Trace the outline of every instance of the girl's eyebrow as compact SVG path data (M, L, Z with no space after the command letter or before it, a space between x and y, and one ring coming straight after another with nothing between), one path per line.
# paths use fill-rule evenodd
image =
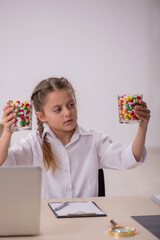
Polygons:
M57 104L53 105L49 108L53 108L51 109L58 107L59 107L63 104ZM75 102L74 98L72 98L68 100L67 103L68 105L68 103L73 101L74 102Z
M73 101L74 102L76 101L74 100L76 99L72 98L68 100L68 103Z
M54 108L60 107L60 105L56 104L57 105L53 105L49 108L53 109Z

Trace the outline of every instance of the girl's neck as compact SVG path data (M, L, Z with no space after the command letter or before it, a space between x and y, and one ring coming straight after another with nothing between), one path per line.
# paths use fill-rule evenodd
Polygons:
M64 132L58 133L57 134L54 130L54 132L57 137L62 143L64 146L68 144L69 143L70 143L72 137L75 131L75 129L73 129L73 130L69 132L66 132L62 133Z

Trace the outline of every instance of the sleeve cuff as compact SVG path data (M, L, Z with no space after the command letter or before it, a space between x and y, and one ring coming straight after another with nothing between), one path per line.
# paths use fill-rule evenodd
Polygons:
M142 153L142 158L141 156L140 162L137 162L133 154L132 149L132 143L128 145L127 150L128 160L129 164L127 165L129 165L128 169L131 169L136 167L140 165L145 162L146 162L147 156L147 152L145 146Z

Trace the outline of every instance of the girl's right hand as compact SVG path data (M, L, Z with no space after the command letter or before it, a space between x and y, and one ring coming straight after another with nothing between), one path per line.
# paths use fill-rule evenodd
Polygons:
M14 108L8 105L6 105L3 110L4 114L3 113L2 119L4 126L4 130L10 133L11 133L11 126L15 121L16 113L13 113Z

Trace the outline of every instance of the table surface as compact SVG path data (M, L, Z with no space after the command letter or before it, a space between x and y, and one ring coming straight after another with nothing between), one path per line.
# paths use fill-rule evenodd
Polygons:
M53 239L60 240L64 239L73 240L92 240L115 239L114 236L109 235L108 231L111 226L110 219L112 219L120 225L125 226L130 226L136 228L137 234L130 239L137 240L154 240L158 239L137 222L130 216L151 215L160 215L160 205L150 198L152 196L118 196L116 197L105 197L73 199L67 199L73 201L85 201L91 200L95 202L107 215L106 217L96 217L74 218L56 218L51 210L48 205L48 202L55 201L64 201L64 199L44 200L41 201L40 233L38 236L19 237L15 237L9 238L10 237L0 238L0 240L16 239L21 240L29 239L36 240L49 240ZM130 238L128 237L120 237L121 240Z

